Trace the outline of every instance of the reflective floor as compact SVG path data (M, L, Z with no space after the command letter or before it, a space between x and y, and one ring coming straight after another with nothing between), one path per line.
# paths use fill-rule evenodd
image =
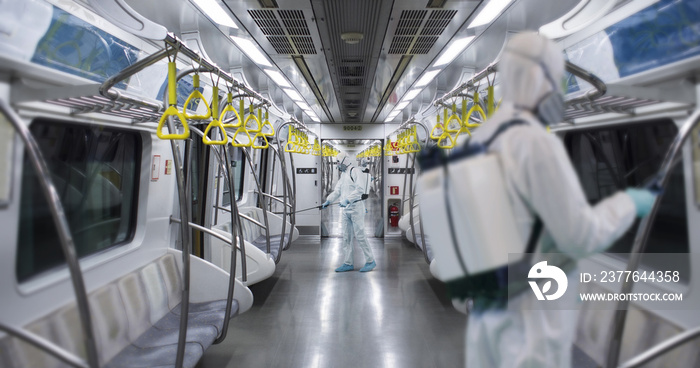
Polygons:
M464 332L467 317L453 309L449 300L445 299L443 286L432 277L422 254L413 245L398 239L369 239L378 265L374 271L367 273L352 272L335 273L333 269L341 264L340 238L306 239L302 237L283 253L274 275L269 279L251 287L255 299L254 308L232 320L228 337L222 344L211 347L205 354L198 367L464 367ZM356 246L355 254L357 269L363 264L361 250Z

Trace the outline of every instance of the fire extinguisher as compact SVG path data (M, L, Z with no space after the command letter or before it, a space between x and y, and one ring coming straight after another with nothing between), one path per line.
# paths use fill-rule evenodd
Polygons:
M391 227L397 227L399 222L399 208L395 205L392 204L389 208L389 218Z

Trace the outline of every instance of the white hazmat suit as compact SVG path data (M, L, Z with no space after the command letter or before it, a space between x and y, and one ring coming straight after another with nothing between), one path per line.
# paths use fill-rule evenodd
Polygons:
M636 215L635 203L625 192L619 192L592 206L588 204L576 173L560 140L553 134L549 134L537 114L541 102L551 93L558 93L564 70L562 52L554 43L534 33L527 32L513 37L507 46L499 65L503 98L502 107L481 127L473 134L472 141L484 141L491 137L499 126L515 118L524 120L528 123L512 127L497 137L488 150L499 154L506 186L523 244L527 242L537 215L543 221L544 229L536 251L546 253L560 253L574 260L606 249L632 225ZM557 308L552 310L535 310L528 307L529 303L536 302L535 295L527 290L508 300L508 310L489 309L474 311L469 315L466 340L466 366L470 368L566 367L571 366L571 351L575 336L578 315L577 306L577 293L567 293L557 301ZM570 283L569 290L576 290L577 285Z
M367 188L367 174L349 164L347 164L334 188L333 192L328 195L326 204L337 201L344 207L342 211L343 243L344 264L337 271L342 271L351 270L351 267L343 269L343 266L354 265L353 252L353 235L357 241L364 255L366 262L365 266L360 271L369 271L376 265L373 254L365 233L364 223L365 211L363 196L366 192Z

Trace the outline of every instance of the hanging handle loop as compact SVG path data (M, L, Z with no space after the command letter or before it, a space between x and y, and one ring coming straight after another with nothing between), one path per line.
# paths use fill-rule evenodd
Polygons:
M159 121L156 132L157 137L161 139L171 140L178 139L188 139L190 132L189 127L185 118L177 109L177 95L176 64L175 60L168 62L168 98L169 106L162 115ZM174 116L178 118L184 129L183 133L174 133L164 134L162 130L169 116Z

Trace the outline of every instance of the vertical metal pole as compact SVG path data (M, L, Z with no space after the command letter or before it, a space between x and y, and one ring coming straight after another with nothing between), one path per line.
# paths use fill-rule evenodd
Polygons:
M75 294L78 311L86 350L87 360L90 367L95 368L99 367L99 359L91 321L91 315L86 290L79 263L75 245L60 197L54 185L48 168L38 145L28 128L17 114L5 100L0 99L0 108L19 135L23 142L31 163L36 173L37 178L50 210L59 238L60 243L70 275Z
M237 254L236 247L236 240L238 237L239 248L241 249L242 257L241 261L242 265L242 279L245 283L247 279L245 248L244 240L242 236L236 237L235 229L240 227L236 221L238 214L233 184L234 179L230 169L230 162L228 152L224 149L224 161L221 160L221 152L217 150L219 154L218 158L220 165L225 165L225 170L229 183L229 194L232 205L232 211L230 212L231 220L231 251L229 283L224 321L221 335L213 343L218 344L225 340L227 335L234 292Z
M295 167L293 157L291 152L289 153L291 169L290 174L292 178L292 185L291 194L290 198L292 206L292 211L290 219L291 226L290 227L290 233L289 238L285 247L284 246L284 251L290 247L292 240L293 230L296 224L296 193L297 195L296 188L296 182Z
M276 156L280 158L280 169L282 172L283 201L282 205L283 209L282 225L280 241L280 250L284 250L284 242L286 229L287 219L287 209L288 211L287 200L288 196L287 189L287 179L283 159L278 151L272 146L270 146ZM292 234L293 231L293 226L289 233ZM276 261L277 263L279 260L279 256ZM280 145L278 139L278 147Z
M188 206L188 197L186 193L186 182L182 159L179 148L175 140L171 140L171 147L175 169L181 220L180 226L181 234L183 264L182 277L181 310L177 351L176 356L176 368L182 368L184 361L184 352L186 341L189 307L189 286L190 266L189 262L190 244L190 237L191 233L188 227L190 220ZM171 133L177 132L171 118L168 118L168 128ZM185 149L185 157L188 158L188 149L186 144Z

